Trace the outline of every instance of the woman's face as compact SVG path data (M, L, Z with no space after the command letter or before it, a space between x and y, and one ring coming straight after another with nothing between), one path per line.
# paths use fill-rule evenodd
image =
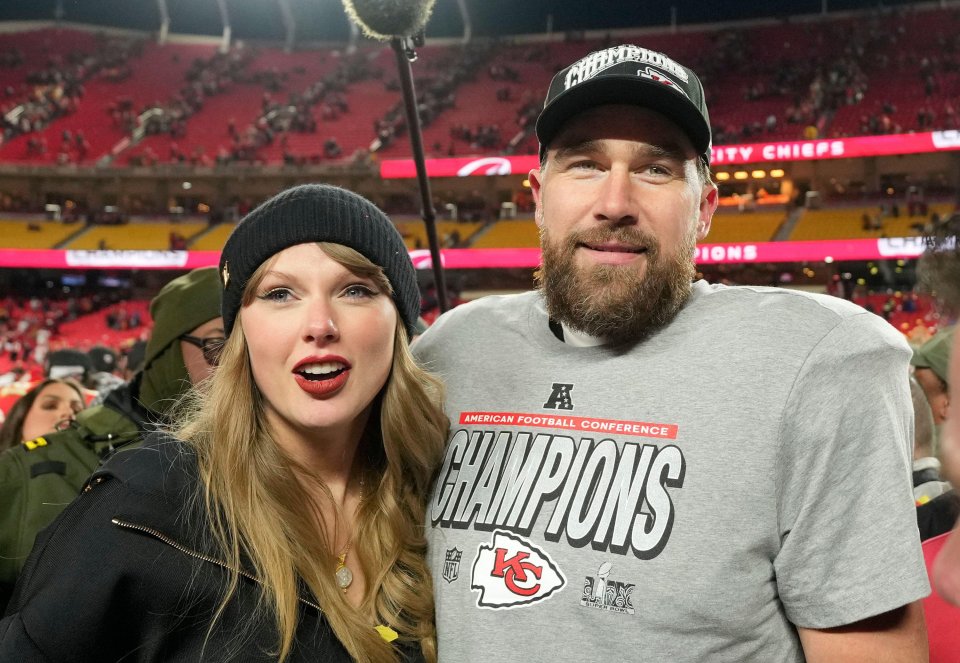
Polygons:
M74 419L76 415L85 405L75 389L64 383L51 383L41 390L24 419L22 435L24 441L33 439L56 430L63 423Z
M276 254L251 303L242 308L240 318L256 384L265 401L268 420L280 445L306 440L308 445L314 445L318 435L333 441L357 441L364 429L372 402L385 383L391 370L397 311L388 293L381 290L372 278L360 277L325 254L315 243L296 245Z

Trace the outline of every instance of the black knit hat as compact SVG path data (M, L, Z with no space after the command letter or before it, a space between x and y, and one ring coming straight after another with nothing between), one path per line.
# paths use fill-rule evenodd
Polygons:
M222 311L225 332L229 336L233 328L247 282L258 267L273 255L289 247L309 242L329 242L352 248L383 269L393 289L393 299L407 331L411 336L419 313L420 299L415 271L400 233L383 212L362 196L341 188L328 185L308 184L286 190L263 203L242 219L226 241L219 263L221 284L223 288Z
M536 133L540 142L540 159L544 158L548 147L565 123L577 114L598 106L610 104L636 105L658 111L676 123L687 134L700 157L709 165L711 154L711 127L702 84L694 72L661 53L630 44L624 44L591 53L558 72L552 79L542 111L536 123Z

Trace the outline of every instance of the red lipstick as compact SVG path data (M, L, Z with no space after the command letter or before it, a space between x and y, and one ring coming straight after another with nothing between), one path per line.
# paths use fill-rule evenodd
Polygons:
M299 387L310 395L324 397L337 393L348 382L351 365L347 360L337 355L325 355L321 357L313 356L305 358L297 363L293 369L294 377ZM315 364L338 364L337 370L324 373L307 373L305 368Z

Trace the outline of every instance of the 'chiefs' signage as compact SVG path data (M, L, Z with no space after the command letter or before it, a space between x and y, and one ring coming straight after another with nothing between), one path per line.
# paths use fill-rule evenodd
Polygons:
M897 155L960 150L960 130L845 138L713 146L711 162L714 166L827 159L856 158L876 156ZM431 159L426 160L427 174L432 177L491 176L496 175L525 174L540 164L537 155L513 156ZM381 163L381 177L385 179L417 177L413 160L386 160Z

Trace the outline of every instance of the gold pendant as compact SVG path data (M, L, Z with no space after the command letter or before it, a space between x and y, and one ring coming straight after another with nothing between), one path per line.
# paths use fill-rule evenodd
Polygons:
M345 592L352 583L353 579L352 571L345 565L346 552L338 557L338 564L335 573L336 582L341 589Z

